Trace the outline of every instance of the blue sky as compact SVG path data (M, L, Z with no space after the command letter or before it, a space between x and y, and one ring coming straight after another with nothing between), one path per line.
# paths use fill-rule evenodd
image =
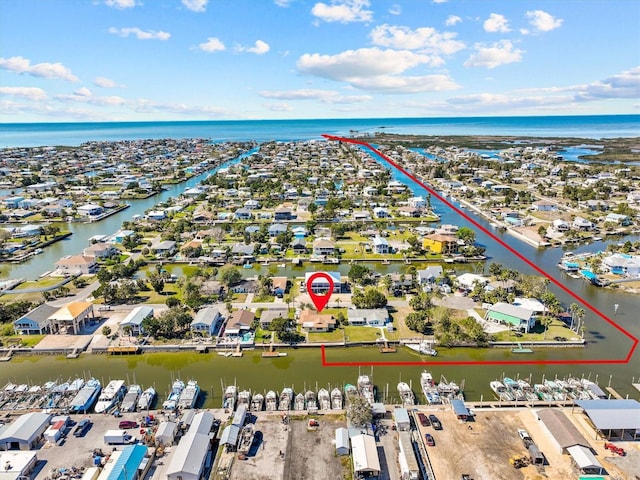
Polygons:
M0 122L121 121L225 119L261 119L606 114L638 113L640 105L640 2L633 0L502 0L55 0L1 0L0 9Z

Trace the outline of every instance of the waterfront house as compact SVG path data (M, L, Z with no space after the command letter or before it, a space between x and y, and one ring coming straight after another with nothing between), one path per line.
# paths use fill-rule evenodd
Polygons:
M250 220L252 219L252 215L251 211L247 208L241 207L243 208L238 208L234 213L234 217L239 220Z
M335 254L335 246L334 242L327 238L317 238L313 243L313 254L318 256L331 255Z
M98 271L99 267L95 257L93 257L82 255L72 255L63 258L56 262L55 265L58 271L63 275L68 275L91 274Z
M117 244L122 244L125 240L125 239L134 235L135 235L135 231L131 230L119 230L119 231L115 233L112 237L111 242Z
M325 272L332 278L334 286L333 293L342 293L345 288L346 290L346 283L343 284L342 278L340 272L337 271L333 272ZM312 291L317 294L323 293L329 291L329 285L328 281L323 278L318 278L313 280L312 287ZM305 276L304 285L302 285L306 287L308 280L315 272L306 272Z
M60 308L45 303L40 305L13 322L15 335L23 335L52 333L50 316Z
M632 224L632 218L626 215L613 213L609 213L605 218L604 221L614 223L620 226L628 226Z
M499 323L503 323L528 332L535 326L535 322L534 312L529 309L501 302L499 302L489 308L486 313L484 319L488 321L493 321Z
M303 226L297 226L292 228L292 232L294 237L297 238L304 238L308 235L307 229Z
M457 238L452 236L439 234L434 234L430 235L426 235L423 239L423 247L435 253L440 253L446 255L456 254L457 250Z
M577 216L574 220L572 224L573 228L584 231L588 231L593 229L595 225L591 222L581 217Z
M101 259L107 258L118 253L118 249L109 243L99 242L100 243L95 243L88 247L84 249L82 254L86 257L92 257L96 258Z
M222 320L222 316L217 308L211 307L206 307L201 309L196 313L195 317L191 323L190 326L191 331L206 336L213 336L217 334Z
M374 253L379 254L387 254L391 252L391 249L388 242L384 237L377 236L373 238L373 247Z
M167 214L165 211L161 210L152 210L147 213L146 216L147 219L153 221L161 221L167 218Z
M89 217L101 215L104 211L104 208L102 206L95 204L87 204L77 207L77 212L79 215Z
M333 330L336 325L336 321L332 314L322 314L309 309L306 309L301 312L297 321L303 330L310 333L315 332L327 332Z
M391 218L391 214L389 212L387 208L381 207L374 207L373 211L375 218Z
M570 230L570 226L568 222L564 220L560 219L554 219L552 223L553 229L558 232L565 232Z
M417 208L410 206L403 206L398 208L398 213L400 216L412 218L417 218L420 216L420 212Z
M163 257L168 257L172 255L176 252L176 241L166 240L155 244L150 247L150 249L156 256Z
M269 237L274 238L281 234L286 232L287 230L287 225L280 223L275 223L271 225L270 225L268 229L268 233Z
M408 205L417 209L421 209L425 208L427 204L425 199L421 196L417 196L419 197L413 197L408 199L407 202Z
M280 221L291 220L293 217L291 209L291 208L286 207L282 206L277 208L274 212L274 220L276 221Z
M640 278L640 256L634 256L626 254L621 254L617 253L604 257L602 260L602 264L610 273L618 275L623 275L629 278Z
M258 282L254 279L243 279L238 283L230 287L229 286L229 290L234 293L254 293L258 291Z
M129 330L131 335L135 335L136 336L144 334L143 322L147 319L153 317L154 313L153 308L146 306L140 306L135 308L121 321L119 326L122 333Z
M24 197L20 196L12 196L14 197L9 197L4 199L3 201L5 208L10 209L15 209L19 208L19 204L24 200Z
M380 309L348 309L348 319L349 325L356 326L383 327L391 320L387 309L382 308Z
M476 283L483 285L487 284L489 281L489 279L483 276L471 273L465 273L458 276L455 281L458 287L464 290L471 291L474 289Z
M70 302L65 306L60 308L49 317L52 326L52 330L65 333L69 333L69 329L73 331L73 334L77 335L89 318L94 318L93 304L86 302Z
M272 309L267 309L262 312L260 319L260 328L266 330L270 330L272 321L277 318L287 318L288 314L288 310L285 308L274 308Z
M243 335L251 330L251 326L255 318L255 314L249 310L236 310L229 315L224 326L223 335L229 337L242 337Z
M436 279L443 276L443 270L441 266L430 266L422 270L417 270L417 275L418 283L421 285L431 284L435 283Z
M551 202L544 200L538 200L540 201L533 202L530 208L534 211L557 211L557 205Z
M271 289L273 294L281 299L286 292L288 284L288 277L271 277L272 283Z
M301 238L294 238L291 243L291 247L295 255L305 254L307 253L307 249L305 240Z

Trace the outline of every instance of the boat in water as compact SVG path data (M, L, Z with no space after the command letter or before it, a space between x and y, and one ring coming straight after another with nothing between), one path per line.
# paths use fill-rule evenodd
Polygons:
M250 423L242 428L240 435L240 439L238 445L238 453L243 455L247 455L250 451L252 446L255 434L255 429L254 424Z
M166 400L162 403L162 408L166 410L175 410L177 406L177 403L183 390L184 390L185 386L184 382L178 379L173 382L171 390Z
M124 380L111 380L108 384L102 391L95 406L94 411L97 413L107 412L118 404L124 396L126 392L126 389Z
M196 380L189 380L186 386L180 395L177 404L179 408L184 409L190 409L194 408L197 402L200 391L200 388Z
M404 344L409 348L423 355L437 356L437 351L433 347L433 342L426 340L424 340L419 343L415 344Z
M123 412L132 412L136 410L137 404L139 397L142 393L142 389L140 385L134 384L130 385L124 398L122 402L120 410Z
M341 390L338 388L334 388L331 392L331 409L336 410L342 410L343 408L343 396Z
M304 411L305 409L305 397L302 393L298 393L295 397L293 410L298 411Z
M312 412L317 412L318 410L318 405L315 392L314 392L310 390L305 393L304 400L305 398L305 404L307 411Z
M277 409L277 395L275 391L271 390L271 391L267 392L265 399L265 410L268 411L276 411Z
M517 380L517 381L520 387L520 388L523 392L527 401L536 401L539 399L535 392L533 388L526 380L521 379Z
M329 391L323 388L318 391L318 400L319 408L322 410L330 410L331 408L331 397Z
M359 375L357 383L359 393L367 400L371 406L375 401L375 392L374 387L368 375Z
M99 380L93 378L87 381L70 403L69 410L74 413L85 413L93 406L101 392L101 385Z
M280 395L279 402L279 411L287 411L291 409L293 402L294 393L292 388L288 387L283 389Z
M149 387L142 392L138 401L137 406L138 410L142 411L151 409L153 405L156 396L156 392L153 387Z
M260 393L255 393L251 401L251 405L250 410L253 412L257 412L262 411L264 404L264 397L265 396Z
M460 386L456 383L452 381L448 381L444 376L441 376L441 380L437 385L437 389L440 396L444 403L449 403L455 399L464 400L464 395Z
M436 385L430 372L424 371L421 374L420 381L422 392L425 398L427 403L431 405L438 405L442 403L442 400L440 396Z
M513 401L516 399L513 395L501 381L495 380L490 382L490 387L496 395L500 401Z
M412 391L410 386L405 382L399 382L397 386L398 394L399 392L401 402L403 406L407 407L415 405L415 397Z
M235 408L238 408L243 405L244 405L246 410L248 411L250 406L251 398L251 392L248 390L243 390L239 392L237 402L237 407Z
M237 389L235 385L230 385L226 387L225 392L223 396L223 402L222 407L231 411L234 411L237 398Z
M512 379L508 377L504 377L502 381L504 385L511 393L516 401L524 401L527 399L525 394L520 385L517 381Z

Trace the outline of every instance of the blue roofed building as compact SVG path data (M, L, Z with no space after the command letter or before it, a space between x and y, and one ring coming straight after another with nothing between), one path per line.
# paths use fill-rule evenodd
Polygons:
M138 478L145 478L139 474L140 466L144 464L144 460L147 455L148 446L140 444L130 445L125 447L115 461L105 480L135 480Z

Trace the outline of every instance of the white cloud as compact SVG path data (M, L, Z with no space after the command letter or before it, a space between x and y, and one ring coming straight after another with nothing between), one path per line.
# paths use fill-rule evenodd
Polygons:
M636 99L640 97L640 66L607 78L601 81L596 81L586 85L573 87L579 92L576 95L576 100L581 101L586 101L610 98L623 98Z
M81 88L75 91L74 94L75 95L83 97L90 97L92 96L92 92L87 88L85 87L81 87Z
M84 103L101 106L117 106L126 104L127 101L123 98L118 96L94 96L92 92L86 87L82 87L71 94L61 94L54 96L55 100L64 103Z
M290 105L284 102L280 102L276 103L266 103L262 106L271 111L278 112L289 112L293 111L293 107Z
M372 97L368 95L350 95L348 96L340 95L338 91L313 89L297 89L299 90L277 91L263 91L259 92L260 96L279 100L313 100L320 101L324 103L341 104L362 103L372 100Z
M510 31L509 24L508 20L502 14L491 13L488 19L484 21L483 27L486 32L495 33L506 33Z
M474 46L475 51L464 64L465 67L483 67L491 69L502 65L521 61L524 51L519 49L514 48L512 42L508 40L502 40L489 45L479 43Z
M211 53L218 51L224 51L226 48L222 41L215 37L208 37L206 42L201 43L197 46L200 50Z
M394 15L399 15L402 13L402 9L401 5L397 4L393 4L388 10L389 14Z
M452 32L447 32L441 33L430 27L421 27L413 30L405 26L396 26L384 24L374 28L370 34L373 44L398 49L415 50L419 50L424 53L429 53L437 55L445 54L450 55L465 48L465 44L456 39L457 34Z
M113 80L105 77L96 77L93 81L94 85L95 85L102 88L124 88L124 85L119 84Z
M462 21L461 17L460 17L456 15L449 15L446 20L445 23L446 26L453 26Z
M202 106L194 106L181 103L162 103L144 99L139 99L131 104L132 109L138 113L168 113L189 116L200 115L209 118L236 118L239 116L235 113L218 107Z
M445 3L449 0L431 0L434 2L432 3L439 4Z
M447 75L404 76L381 75L376 77L352 79L351 84L355 87L364 90L398 94L427 92L446 91L460 88L460 86Z
M265 42L261 40L257 40L254 45L254 47L247 48L241 47L240 46L240 51L245 51L259 55L262 55L270 51L270 46Z
M358 22L368 22L372 20L374 12L365 9L370 6L370 0L332 0L330 5L320 2L316 3L311 10L312 15L326 22L339 22L343 23Z
M60 79L72 82L77 82L78 78L74 75L71 70L60 63L42 63L31 65L30 60L20 56L5 58L0 58L0 68L20 74L27 74L32 76L53 79Z
M290 5L293 0L274 0L274 4L277 6L285 8L290 6Z
M206 9L209 0L182 0L182 4L189 10L196 12L204 12Z
M546 32L560 27L563 23L563 19L559 19L554 17L550 14L544 11L540 10L533 11L527 11L526 16L530 19L529 22L537 31L542 32Z
M105 4L110 7L119 9L123 9L132 8L136 6L136 1L134 0L105 0Z
M170 33L162 31L152 31L154 30L144 31L137 27L129 27L119 28L111 27L108 32L122 37L127 37L130 35L134 35L137 39L142 40L167 40L171 37Z
M37 101L45 100L47 96L46 92L42 89L37 87L4 87L0 86L0 94L10 96L28 99L28 100Z

